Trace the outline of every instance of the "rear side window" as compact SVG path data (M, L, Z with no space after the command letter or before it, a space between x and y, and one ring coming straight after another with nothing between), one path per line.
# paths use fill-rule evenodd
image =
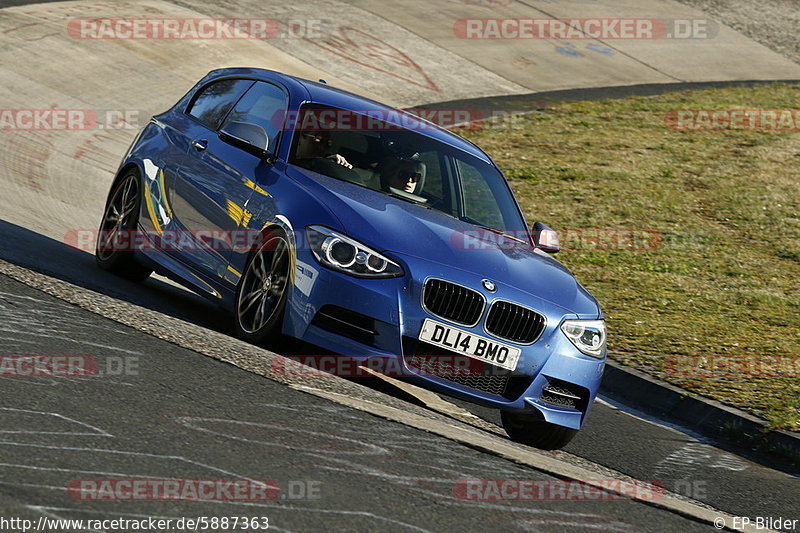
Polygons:
M264 82L256 82L238 102L233 110L225 120L225 124L232 122L242 122L251 123L263 127L269 138L270 151L274 152L278 135L281 130L288 105L288 100L284 92L277 86Z
M194 117L212 130L217 130L222 120L241 95L253 84L254 80L232 79L226 79L211 84L202 89L188 110L188 114Z

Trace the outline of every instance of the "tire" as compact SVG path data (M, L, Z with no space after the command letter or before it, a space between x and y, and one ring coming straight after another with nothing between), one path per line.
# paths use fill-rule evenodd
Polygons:
M95 254L97 265L102 269L129 280L137 282L145 281L153 271L136 262L133 252L128 245L123 249L114 249L113 242L115 237L122 231L129 232L128 238L122 241L129 243L133 242L132 233L137 230L142 198L142 187L137 170L129 170L115 184L112 189L99 230Z
M544 450L554 450L562 448L568 444L578 432L577 430L550 423L543 420L534 415L501 411L501 416L503 427L512 440Z
M282 232L276 231L265 236L264 241L250 256L236 292L234 319L237 336L246 341L258 344L275 337L280 333L287 299L291 264L291 252L288 240Z

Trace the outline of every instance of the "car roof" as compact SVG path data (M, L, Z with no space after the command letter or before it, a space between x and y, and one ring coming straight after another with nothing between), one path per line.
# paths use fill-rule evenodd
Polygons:
M253 68L227 68L213 71L209 77L218 77L236 75L246 75L270 81L281 80L288 84L294 84L304 89L307 93L310 101L314 103L354 111L378 111L380 118L385 121L432 138L464 151L485 161L491 162L490 158L477 146L461 137L425 119L414 114L338 88L330 86L323 82L318 82L267 69Z

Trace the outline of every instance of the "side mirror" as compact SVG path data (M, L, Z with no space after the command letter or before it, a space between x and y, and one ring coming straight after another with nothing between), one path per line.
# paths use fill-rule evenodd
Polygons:
M556 231L541 222L536 222L533 226L533 241L534 247L551 254L557 253L560 249L560 244L558 235Z
M220 139L229 144L242 149L258 157L268 157L269 138L263 127L254 124L242 122L231 122L219 131L219 135Z

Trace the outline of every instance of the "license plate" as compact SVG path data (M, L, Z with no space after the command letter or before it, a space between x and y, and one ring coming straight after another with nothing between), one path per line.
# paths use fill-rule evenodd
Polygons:
M430 319L425 319L418 339L485 362L497 366L510 370L514 370L518 363L521 349L491 340L487 338L464 331Z

